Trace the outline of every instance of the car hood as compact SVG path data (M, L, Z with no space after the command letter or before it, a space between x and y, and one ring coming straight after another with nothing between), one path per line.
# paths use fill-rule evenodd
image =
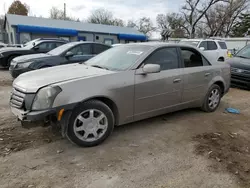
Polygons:
M241 69L250 70L250 59L242 58L238 57L234 57L232 58L227 60L227 61L231 66L232 67Z
M71 80L76 79L83 79L97 76L109 74L113 73L113 71L92 67L76 63L78 64L66 65L60 66L42 69L29 72L22 74L16 79L15 79L13 83L13 87L15 87L27 93L33 93L37 92L38 89L45 86L57 83Z
M17 62L17 63L21 62L25 62L29 61L38 60L46 59L50 57L51 57L51 55L42 53L38 54L25 55L17 57L13 60Z
M0 49L0 53L8 52L15 51L26 51L29 49L14 47L4 47Z

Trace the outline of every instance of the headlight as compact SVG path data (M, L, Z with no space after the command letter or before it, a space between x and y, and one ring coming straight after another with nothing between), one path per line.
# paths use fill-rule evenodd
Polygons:
M49 86L41 89L40 89L36 95L32 106L32 110L42 110L46 109L51 108L56 97L62 90L59 86L56 86L54 87Z
M31 62L19 63L17 63L16 68L27 68L30 64L34 63L32 61Z
M4 57L3 54L0 53L0 58Z

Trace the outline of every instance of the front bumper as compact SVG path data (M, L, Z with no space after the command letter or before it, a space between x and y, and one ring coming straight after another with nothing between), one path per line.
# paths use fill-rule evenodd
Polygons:
M23 68L17 69L19 68L14 68L14 67L12 64L9 68L10 73L13 78L15 78L19 76L21 74L26 72L31 71L31 69L27 67L28 68Z
M76 104L70 104L66 105L54 108L44 110L34 111L24 111L23 109L19 109L11 106L11 108L10 106L12 113L19 119L17 120L24 121L32 122L39 121L45 121L45 122L49 121L53 119L53 120L57 120L58 115L60 110L63 109L64 109L64 114L67 112L71 111L75 108Z
M236 74L232 73L231 76L231 86L234 86L247 89L250 89L250 75L240 74Z

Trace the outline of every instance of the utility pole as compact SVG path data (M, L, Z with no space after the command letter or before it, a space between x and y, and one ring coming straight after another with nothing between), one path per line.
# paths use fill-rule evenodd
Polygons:
M64 3L64 20L66 20L66 3Z

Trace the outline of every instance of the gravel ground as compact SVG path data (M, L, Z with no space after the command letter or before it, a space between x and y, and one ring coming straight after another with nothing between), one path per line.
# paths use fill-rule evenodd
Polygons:
M70 187L89 188L137 188L141 187L150 188L182 188L186 187L195 188L224 188L247 187L248 179L241 179L240 168L237 174L237 165L233 170L228 170L226 165L227 160L216 155L209 156L211 150L218 153L225 150L227 144L223 142L220 149L215 144L204 139L213 137L205 136L216 133L216 139L221 135L223 141L230 140L223 136L229 133L237 135L237 139L249 137L249 122L250 108L249 91L233 89L223 98L220 108L214 113L208 114L195 109L178 112L118 127L114 131L111 137L101 145L93 148L80 148L61 138L60 134L53 129L40 127L28 130L20 127L20 123L11 115L8 105L9 96L11 89L11 79L7 71L0 71L0 182L1 188L20 188L33 187L46 188L51 187L66 188ZM227 114L223 111L227 107L233 107L242 110L240 115ZM235 142L244 146L249 141ZM241 159L234 155L233 162ZM214 166L222 167L214 169Z

